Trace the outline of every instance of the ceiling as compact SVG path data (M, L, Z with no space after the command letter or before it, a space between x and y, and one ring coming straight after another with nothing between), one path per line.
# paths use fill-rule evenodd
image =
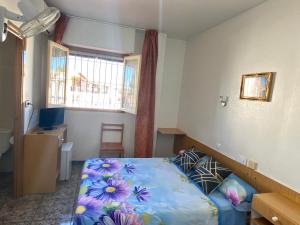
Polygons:
M157 29L168 34L171 38L187 39L192 36L218 24L225 20L233 17L244 11L264 2L266 0L45 0L49 6L56 6L64 12L71 15L93 19L133 27L147 29Z

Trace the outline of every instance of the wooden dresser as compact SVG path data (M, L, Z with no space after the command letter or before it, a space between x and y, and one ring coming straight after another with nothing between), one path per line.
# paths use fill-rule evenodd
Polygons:
M25 135L24 140L24 154L23 187L23 194L44 193L50 193L55 191L56 187L56 181L59 174L61 149L62 144L66 142L67 138L67 126L63 125L54 130L44 131L45 130L36 129Z
M277 193L267 193L265 194L258 194L254 196L252 204L252 214L251 225L273 225L271 224L280 225L300 225L300 205L288 199Z

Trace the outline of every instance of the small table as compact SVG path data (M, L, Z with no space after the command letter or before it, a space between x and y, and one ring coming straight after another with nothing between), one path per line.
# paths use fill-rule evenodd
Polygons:
M158 132L164 135L186 135L186 133L177 128L158 128Z
M186 133L181 130L177 128L158 128L158 133L160 133L162 135L171 135L175 136L173 146L173 153L177 154L176 150L175 152L176 140L177 142L179 138L186 136Z

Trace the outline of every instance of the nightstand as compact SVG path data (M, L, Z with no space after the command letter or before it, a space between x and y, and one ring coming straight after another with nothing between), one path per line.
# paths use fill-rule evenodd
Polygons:
M300 225L300 205L296 203L277 193L268 193L264 194L255 194L252 203L251 221L251 225L273 225L271 224L278 225Z

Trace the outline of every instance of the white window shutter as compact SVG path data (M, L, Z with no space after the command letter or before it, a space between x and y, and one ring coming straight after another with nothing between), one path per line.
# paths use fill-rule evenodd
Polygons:
M139 87L140 76L141 62L141 55L131 55L133 56L124 57L124 71L123 88L122 109L125 112L136 114L137 110L138 97Z
M46 107L64 107L66 102L66 89L67 77L68 61L69 49L63 46L52 41L48 41L48 61L47 82L46 105Z

